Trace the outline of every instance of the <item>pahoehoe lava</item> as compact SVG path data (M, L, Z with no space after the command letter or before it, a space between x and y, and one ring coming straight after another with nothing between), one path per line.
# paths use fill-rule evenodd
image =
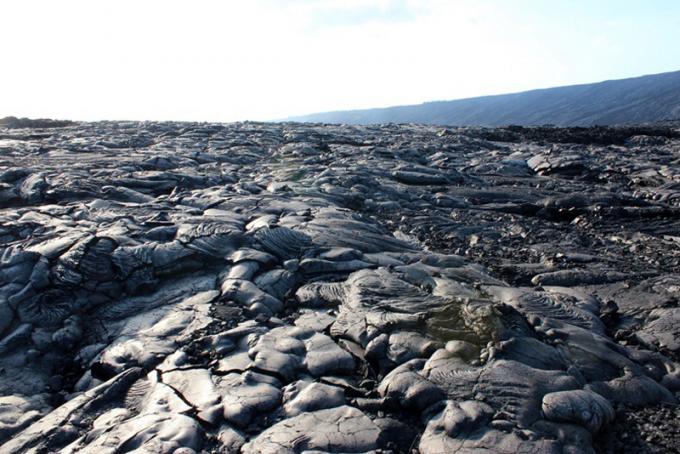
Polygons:
M366 126L283 123L17 122L0 129L0 453L411 453L502 453L679 452L680 444L677 400L680 380L680 130L676 124L582 128L484 128L386 124Z

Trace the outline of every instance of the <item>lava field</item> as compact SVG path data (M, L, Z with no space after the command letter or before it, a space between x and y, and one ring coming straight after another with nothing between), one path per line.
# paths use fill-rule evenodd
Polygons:
M672 124L584 128L528 127L482 128L384 124L369 126L250 122L230 124L137 122L41 123L0 126L0 453L454 453L635 453L680 452L680 170L680 126Z

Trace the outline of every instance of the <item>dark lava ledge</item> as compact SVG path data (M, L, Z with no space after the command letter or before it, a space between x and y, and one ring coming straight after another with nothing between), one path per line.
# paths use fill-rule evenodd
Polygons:
M347 126L245 123L235 124L142 123L122 122L17 124L0 130L0 453L323 453L503 453L678 452L680 367L680 131L671 124L630 128L446 128L411 125Z

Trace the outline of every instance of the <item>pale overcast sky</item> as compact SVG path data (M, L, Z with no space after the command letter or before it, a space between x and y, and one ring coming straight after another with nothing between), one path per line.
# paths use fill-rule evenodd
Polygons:
M94 120L107 119L227 121L277 119L292 115L322 111L407 104L491 94L680 70L680 0L420 0L231 0L11 0L0 5L0 35L2 62L0 69L0 118L6 115Z

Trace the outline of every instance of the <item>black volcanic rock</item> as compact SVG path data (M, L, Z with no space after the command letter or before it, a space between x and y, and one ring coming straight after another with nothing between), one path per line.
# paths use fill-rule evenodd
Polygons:
M677 449L677 400L680 387L680 134L673 124L604 128L446 128L418 125L349 126L253 123L227 124L102 122L74 124L64 129L0 129L0 452L151 452L155 453L368 452L659 452Z
M485 126L524 125L535 125L580 126L630 124L680 119L680 71L597 83L542 89L518 93L445 101L428 102L423 104L369 109L318 113L288 118L293 121L354 124L393 123L415 123L441 125L481 125Z

